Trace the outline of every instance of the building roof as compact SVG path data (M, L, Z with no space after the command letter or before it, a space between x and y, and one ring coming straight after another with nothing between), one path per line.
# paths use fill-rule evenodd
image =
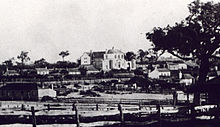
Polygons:
M193 79L194 77L190 74L183 74L183 79Z
M108 50L107 53L107 54L120 53L124 53L120 50L116 49L114 49L114 46L113 48Z
M156 69L160 72L170 72L170 70L166 68L158 68Z
M7 84L1 87L0 86L0 90L37 90L38 88L37 84L35 83L7 83Z
M196 63L192 61L184 61L185 64L191 67L198 67L200 66Z
M84 67L88 70L86 71L100 71L97 69L92 65L90 66L86 66Z
M102 58L103 60L105 52L106 51L99 51L97 52L92 52L92 55L93 59L96 58Z
M79 72L79 69L77 68L71 68L67 70L70 72Z

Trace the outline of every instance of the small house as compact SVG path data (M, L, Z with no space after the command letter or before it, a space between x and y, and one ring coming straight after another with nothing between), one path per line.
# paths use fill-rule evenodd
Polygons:
M52 90L54 89L45 88L41 88L35 83L8 83L1 87L0 88L0 100L20 100L33 101L37 101L41 99L41 98L45 96L56 97L56 91Z
M48 75L49 73L49 69L45 68L36 68L37 74L40 75Z
M5 73L4 72L3 76L19 76L20 75L17 70L9 70L7 69Z
M195 82L195 78L190 74L182 74L182 72L180 72L179 75L179 81L180 79L179 83L182 84L187 85L185 86L191 85Z
M68 70L68 74L71 75L80 75L81 73L79 69L77 68L72 68Z
M156 67L153 71L148 74L148 77L154 79L159 79L161 77L170 77L171 75L170 69L169 71L167 68L158 68Z

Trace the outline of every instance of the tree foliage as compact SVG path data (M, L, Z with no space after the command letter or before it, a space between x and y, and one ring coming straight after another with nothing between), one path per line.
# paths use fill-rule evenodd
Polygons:
M207 2L203 3L198 0L193 2L188 6L190 14L181 23L177 23L173 26L168 26L164 28L159 28L161 27L154 28L152 32L147 32L146 37L153 43L155 51L167 51L175 56L185 60L198 59L200 66L199 75L199 79L197 83L198 87L205 83L207 74L208 73L210 64L209 59L216 56L214 55L217 50L219 50L220 44L220 3Z
M128 51L125 55L125 60L130 61L133 59L135 59L136 54L135 56L134 52L129 51L129 53Z
M46 67L49 63L43 58L40 59L35 61L34 63L36 67Z
M29 52L23 51L21 51L20 55L17 56L17 57L21 62L22 65L26 64L24 63L27 62L31 59L30 58L28 55Z
M61 56L64 62L64 58L69 55L70 55L69 51L67 50L65 51L61 51L59 54L59 56Z

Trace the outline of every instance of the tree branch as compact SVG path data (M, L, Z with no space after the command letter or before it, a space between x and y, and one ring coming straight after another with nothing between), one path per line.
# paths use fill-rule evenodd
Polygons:
M193 58L185 57L183 57L177 54L172 51L167 51L174 56L175 56L183 60L195 60Z

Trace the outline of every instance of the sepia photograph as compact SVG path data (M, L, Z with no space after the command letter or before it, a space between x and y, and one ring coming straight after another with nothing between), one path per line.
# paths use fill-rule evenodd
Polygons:
M0 127L220 127L220 0L0 0Z

